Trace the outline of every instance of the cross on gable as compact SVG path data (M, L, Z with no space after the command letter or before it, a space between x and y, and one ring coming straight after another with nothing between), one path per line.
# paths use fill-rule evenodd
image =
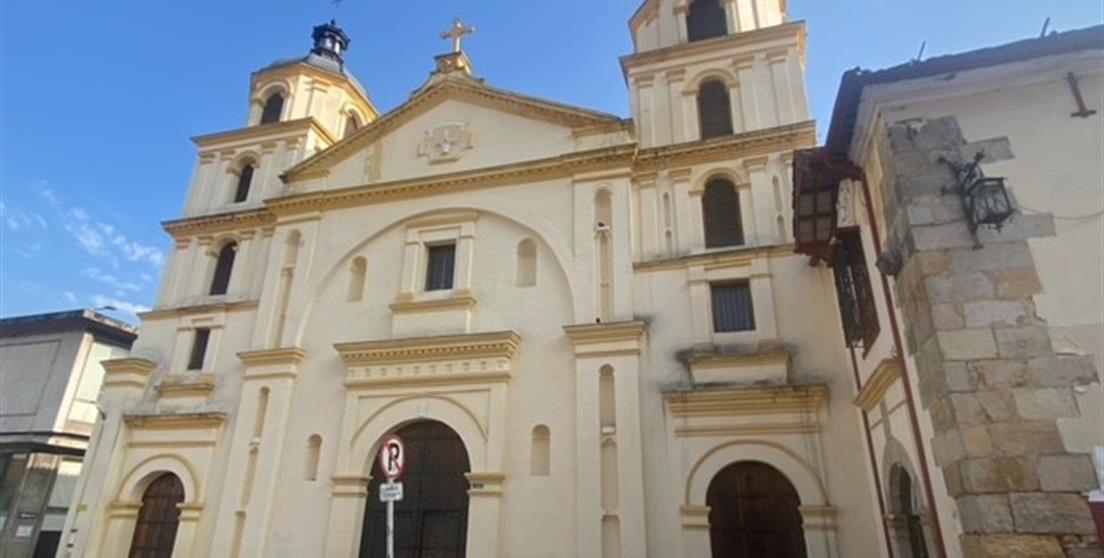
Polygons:
M441 39L451 39L453 43L453 52L457 53L461 52L461 44L462 38L466 35L472 34L476 31L474 27L463 23L461 19L458 17L453 19L453 22L449 29L441 33Z

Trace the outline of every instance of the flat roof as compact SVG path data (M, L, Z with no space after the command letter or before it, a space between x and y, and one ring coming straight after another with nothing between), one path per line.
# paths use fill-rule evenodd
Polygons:
M19 316L0 319L0 338L7 338L72 331L89 331L98 339L126 347L130 347L137 336L137 328L125 322L110 317L91 309L78 309L48 313Z

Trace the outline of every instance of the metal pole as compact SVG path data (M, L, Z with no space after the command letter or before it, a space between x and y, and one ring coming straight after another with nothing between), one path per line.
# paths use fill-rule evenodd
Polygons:
M394 558L394 500L389 499L387 502L387 538L386 542L387 558ZM388 479L388 485L393 485L394 483L393 479Z

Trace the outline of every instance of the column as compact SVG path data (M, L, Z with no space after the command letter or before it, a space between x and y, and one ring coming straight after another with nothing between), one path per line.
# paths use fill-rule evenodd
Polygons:
M772 82L773 95L778 117L778 125L790 124L796 121L793 100L793 89L788 70L788 50L779 50L767 53L767 62Z
M687 134L685 107L683 91L685 84L686 69L668 70L665 75L668 86L668 102L670 115L671 143L679 143L690 141L691 136Z
M652 259L661 252L662 241L658 232L660 220L658 208L658 197L656 185L657 174L652 173L636 177L637 187L640 200L640 213L639 217L641 242L641 259Z
M278 166L278 159L275 154L278 146L277 142L268 142L261 144L261 154L257 163L259 167L250 191L248 202L259 202L268 197L279 195L282 187L282 183L277 176L283 169Z
M748 223L745 230L754 230L756 240L755 244L764 245L777 243L775 228L772 218L775 214L773 197L773 186L766 171L768 158L765 156L746 159L742 162L747 173L750 185L751 207L753 211L752 222ZM741 198L741 203L745 202Z
M253 259L255 250L253 247L256 230L248 230L240 232L228 292L234 298L248 298L253 294L249 291L254 265Z
M745 125L741 98L742 90L739 81L735 81L729 84L728 89L730 104L730 115L732 126L733 133L739 133L745 131Z
M727 27L729 34L735 34L741 32L740 21L739 8L736 0L724 0L724 7Z
M680 507L682 519L682 530L684 554L687 558L694 557L706 557L711 556L712 552L710 534L709 514L710 506L684 505Z
M690 294L693 339L695 348L708 347L712 345L712 337L713 331L711 319L711 296L709 283L703 266L696 266L688 269L688 283Z
M690 180L691 170L686 168L668 170L668 176L671 182L675 217L674 222L676 229L676 253L686 253L692 250L692 242L691 205L694 200L690 193ZM700 213L700 195L697 200Z
M454 291L458 293L470 293L472 284L472 268L475 239L474 222L466 222L461 225L461 230L457 241L455 259L455 280Z
M743 123L743 131L749 131L759 129L764 127L759 110L755 84L754 60L753 56L749 55L738 58L734 63L734 67L741 90L738 100ZM733 104L738 99L732 99ZM733 106L734 113L737 107Z
M637 76L634 81L636 91L638 112L638 135L641 147L647 148L655 145L656 141L654 129L654 111L652 90L654 82L654 76Z
M368 486L372 477L368 475L334 475L332 479L333 485L331 501L331 508L323 555L327 558L352 558L357 555L363 524L362 520L367 507L367 497L377 497L368 493Z
M761 340L777 339L778 335L776 317L773 299L773 293L770 270L770 258L760 257L753 260L751 264L751 272L749 282L753 305L756 330Z

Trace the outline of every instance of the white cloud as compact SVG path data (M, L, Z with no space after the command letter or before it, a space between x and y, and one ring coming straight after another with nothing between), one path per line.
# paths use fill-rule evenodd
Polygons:
M116 230L113 225L96 220L82 207L74 207L65 213L65 222L64 227L74 238L80 247L92 255L102 258L114 268L118 267L120 256L130 262L145 262L155 267L164 265L164 254L159 248L130 240Z
M60 204L60 201L58 197L50 188L44 188L39 191L39 196L44 200L51 205L56 206Z
M67 303L76 303L78 299L74 293L70 291L63 291L63 295Z
M29 231L47 228L47 223L44 217L39 213L25 209L21 207L0 202L0 216L7 228L14 232Z
M110 306L121 312L133 315L149 311L150 307L99 294L95 294L89 299L93 307L101 308Z
M117 293L128 291L136 292L141 290L145 287L141 282L124 280L110 273L105 272L98 268L94 267L90 267L82 270L84 276L112 287Z

